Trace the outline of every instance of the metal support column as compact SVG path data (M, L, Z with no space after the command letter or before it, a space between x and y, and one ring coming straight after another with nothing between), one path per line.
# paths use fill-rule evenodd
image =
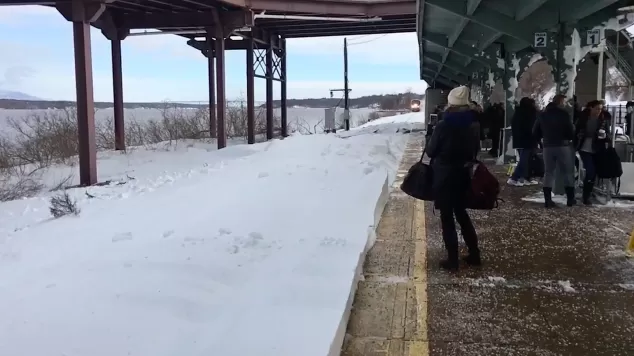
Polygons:
M273 75L274 77L273 68L273 38L271 34L268 39L268 46L266 50L266 56L265 60L266 64L266 139L269 140L273 138L274 134L274 121L273 98Z
M501 44L500 52L504 60L504 71L502 80L502 84L504 92L504 99L505 117L501 143L502 142L500 154L503 158L503 163L508 163L513 156L514 151L512 150L511 139L512 141L511 130L506 128L511 126L512 119L514 114L515 106L515 90L511 87L511 83L516 74L513 65L514 54L506 52L504 44Z
M215 45L212 28L207 28L206 31L207 51L208 71L208 81L209 113L209 129L211 138L216 138L217 136L216 104L215 85L216 87L215 72L215 63L214 59Z
M216 60L217 106L217 145L218 149L226 148L227 143L225 117L226 111L225 75L225 49L224 30L222 26L216 26L215 54Z
M79 164L80 176L80 184L85 186L94 184L98 182L97 171L96 148L95 133L94 110L93 83L91 49L90 24L85 15L84 3L79 1L72 2L73 13L83 15L83 19L73 19L74 54L77 103L78 135Z
M491 72L489 69L484 69L482 75L481 74L482 92L482 107L485 108L489 107L491 104L490 102L491 98L491 94L493 89L489 85L489 76Z
M280 60L281 92L281 133L282 137L288 137L287 102L287 66L286 39L282 37L281 42L281 56Z
M122 72L121 39L118 35L115 39L111 40L112 67L113 77L113 101L114 121L115 143L115 150L126 150L124 119L123 85L122 80Z
M247 95L247 140L248 144L255 144L255 103L254 94L255 96L254 87L255 74L254 63L254 41L252 37L244 38L247 47L246 52L246 65Z
M599 33L601 37L601 41L599 45L598 71L597 76L597 100L602 100L606 97L604 95L605 79L604 81L605 66L604 53L606 44L606 40L604 34L604 29L599 29Z

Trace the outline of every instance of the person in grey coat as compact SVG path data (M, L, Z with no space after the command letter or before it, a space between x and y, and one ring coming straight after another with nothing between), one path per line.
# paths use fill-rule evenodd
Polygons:
M574 152L572 145L575 135L574 128L571 116L565 108L566 98L564 95L556 95L551 103L548 104L544 111L537 120L533 128L533 134L538 140L543 138L543 153L544 167L543 190L546 208L557 207L552 200L552 190L555 180L555 170L559 167L559 172L563 175L565 191L567 198L567 206L571 206L576 205L574 183L574 160L573 156Z

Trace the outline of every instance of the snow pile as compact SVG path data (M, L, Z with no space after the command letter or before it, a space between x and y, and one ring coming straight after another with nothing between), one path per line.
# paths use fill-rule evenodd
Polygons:
M393 181L408 135L380 134L358 134L344 139L331 135L301 136L249 146L235 146L216 152L199 147L186 147L164 152L141 149L126 155L109 155L99 161L101 176L126 183L70 190L82 210L79 216L50 220L46 196L0 204L0 355L16 355L200 355L296 355L299 349L304 356L328 354L344 319L360 257L368 247L368 233L373 231L379 198L385 195L386 184Z
M634 202L626 200L619 200L615 199L602 204L594 204L593 207L606 208L631 209L634 209ZM539 192L522 198L522 200L531 202L544 203L543 193ZM565 205L567 200L565 196L561 195L557 195L553 194L551 199L556 203L563 205Z
M575 293L576 291L572 286L570 281L558 281L558 285L563 289L563 291L570 293Z
M378 125L384 126L389 124L389 127L393 127L412 128L422 127L425 122L425 116L423 112L414 112L400 115L384 117L371 121L359 126L359 128L363 128L374 127Z

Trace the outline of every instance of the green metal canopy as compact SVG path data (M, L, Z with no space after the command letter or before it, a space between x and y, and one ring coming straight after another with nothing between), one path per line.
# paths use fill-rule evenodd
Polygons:
M561 23L569 24L579 27L593 27L618 16L620 8L634 5L634 0L524 0L520 1L498 0L418 0L417 28L420 62L420 77L431 85L439 87L451 87L465 83L477 72L487 68L499 68L499 53L537 52L542 40L545 47L547 40L539 34L556 30ZM621 19L623 26L628 25L628 19Z

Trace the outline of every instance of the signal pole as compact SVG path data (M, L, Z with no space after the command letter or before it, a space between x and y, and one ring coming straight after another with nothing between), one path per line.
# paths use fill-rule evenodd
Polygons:
M343 91L344 93L344 129L349 132L350 126L349 93L352 90L349 88L348 75L348 59L347 42L347 38L344 38L344 89L330 89L331 98L333 97L333 93Z

